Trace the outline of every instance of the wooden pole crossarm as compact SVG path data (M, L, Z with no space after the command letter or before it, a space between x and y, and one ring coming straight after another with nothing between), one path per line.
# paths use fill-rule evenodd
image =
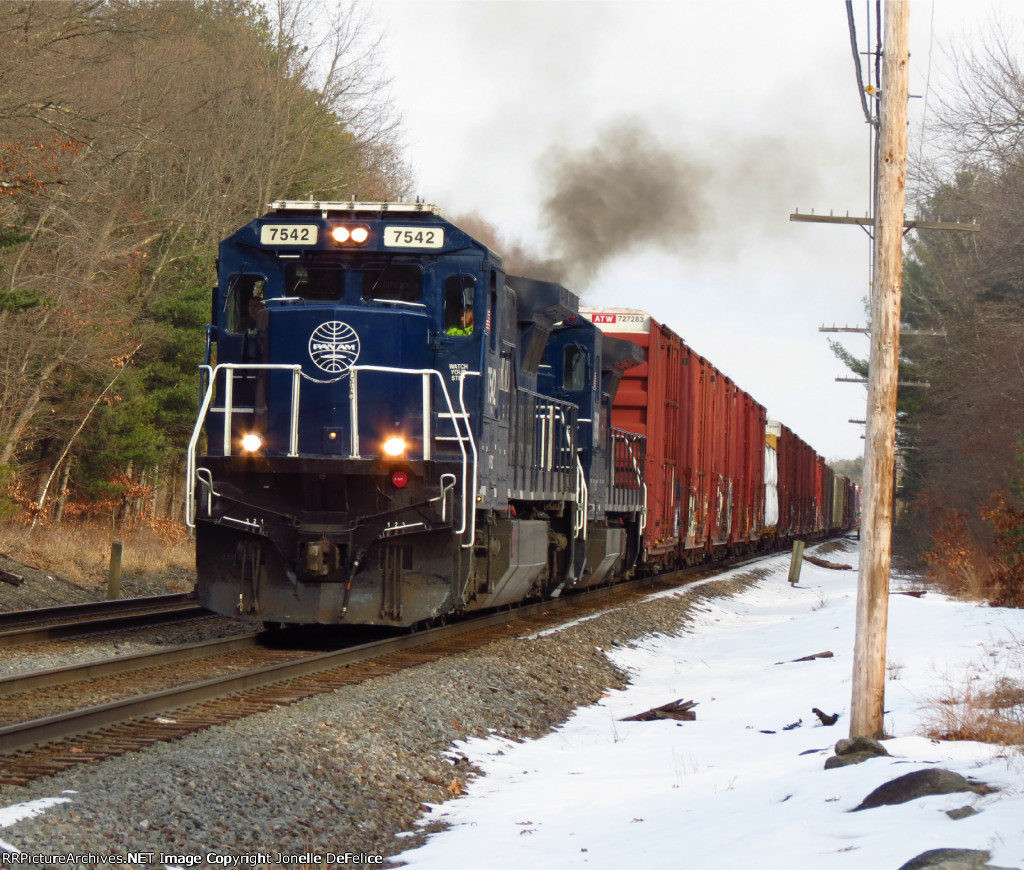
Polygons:
M871 334L871 328L858 326L852 327L846 326L842 327L834 326L829 327L823 325L818 328L818 332L827 333L852 333ZM922 330L907 328L900 328L900 336L948 337L945 330Z
M975 220L968 224L959 222L930 221L911 220L903 222L906 229L927 229L948 230L973 233L980 232L980 227Z
M790 220L798 222L829 223L854 225L874 227L876 221L872 218L867 216L863 217L837 216L832 214L826 215L817 215L813 211L809 214L801 214L798 211L790 214Z
M927 389L931 387L930 382L922 382L906 381L900 380L898 383L899 386L912 387L917 387ZM869 378L858 378L836 377L834 381L844 383L856 383L865 384L869 383Z
M855 217L848 214L844 216L838 216L833 214L825 215L819 215L814 213L804 214L797 211L790 214L790 220L796 222L829 223L838 224L855 225L874 228L876 224L875 219L869 216L861 217ZM981 228L975 220L969 223L941 221L911 220L904 219L903 225L905 232L912 229L924 229L947 230L965 232L979 232Z

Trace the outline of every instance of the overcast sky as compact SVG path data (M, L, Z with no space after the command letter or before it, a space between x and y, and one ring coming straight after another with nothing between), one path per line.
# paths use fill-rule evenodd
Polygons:
M792 211L864 215L869 207L868 132L858 94L843 0L609 0L373 0L374 14L386 33L386 56L416 178L416 193L451 216L475 213L495 225L503 238L524 245L541 258L560 257L566 262L566 283L590 305L640 307L667 324L827 458L853 458L863 452L862 428L846 421L865 417L865 387L834 382L850 374L834 356L819 325L862 325L869 278L869 239L861 227L790 222ZM1005 0L912 0L911 91L911 148L917 148L926 100L936 106L949 47L989 28L993 9L1024 19L1024 6ZM870 2L854 0L860 47L866 47ZM851 352L867 355L867 338L841 335ZM597 226L597 239L579 232L581 219Z

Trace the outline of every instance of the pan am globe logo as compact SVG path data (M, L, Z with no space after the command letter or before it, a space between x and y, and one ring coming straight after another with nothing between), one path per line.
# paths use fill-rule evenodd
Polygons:
M329 321L321 324L312 333L308 344L310 357L317 367L330 374L337 375L347 372L357 359L360 351L360 340L354 329L342 321Z

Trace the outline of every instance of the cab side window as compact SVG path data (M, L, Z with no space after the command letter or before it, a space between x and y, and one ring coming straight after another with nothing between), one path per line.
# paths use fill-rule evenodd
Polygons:
M464 336L473 334L474 328L474 303L475 281L474 276L460 274L450 276L446 279L444 287L444 330L449 335Z
M586 355L577 345L567 345L564 350L563 359L563 389L574 391L582 390L586 385Z
M265 276L259 275L243 275L235 275L230 281L225 306L225 328L229 333L240 334L248 330L256 328L256 320L264 305Z

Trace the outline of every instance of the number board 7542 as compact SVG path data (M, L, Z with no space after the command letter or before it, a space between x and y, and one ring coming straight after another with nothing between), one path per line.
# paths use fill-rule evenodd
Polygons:
M444 229L440 227L408 226L385 226L384 231L384 247L425 248L435 249L444 247Z

